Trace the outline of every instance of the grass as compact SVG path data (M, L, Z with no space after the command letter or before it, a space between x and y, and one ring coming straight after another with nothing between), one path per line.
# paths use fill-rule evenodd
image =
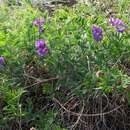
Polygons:
M37 130L87 130L85 129L94 130L129 130L129 113L130 109L129 105L130 99L130 93L129 89L130 81L130 76L129 72L130 66L129 21L129 14L127 13L128 5L124 1L120 1L120 4L115 8L118 13L114 14L115 18L121 19L128 27L123 33L118 32L116 28L110 25L109 20L109 15L106 15L98 6L78 4L73 7L64 7L57 9L50 15L46 10L42 12L37 8L32 7L29 3L23 2L20 6L14 5L9 6L5 3L0 6L0 56L5 57L5 62L0 67L0 112L0 129L5 130L27 130L33 127ZM45 56L41 57L36 52L35 42L40 39L44 40L49 51ZM103 29L103 39L98 42L94 39L92 31L93 24ZM44 18L45 22L43 26L44 31L39 33L38 27L33 25L33 21L38 18Z

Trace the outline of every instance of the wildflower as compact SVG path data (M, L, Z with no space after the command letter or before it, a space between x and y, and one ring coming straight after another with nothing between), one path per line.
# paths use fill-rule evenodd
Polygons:
M41 40L37 40L35 44L36 48L39 49L40 48L44 48L46 46L45 41L44 41L40 39Z
M37 50L37 54L40 56L44 56L48 53L48 49L45 43L45 41L40 39L41 40L37 40L35 44Z
M42 33L44 30L42 26L39 26L39 33Z
M98 27L94 25L92 28L92 31L94 39L98 42L102 40L103 38L103 33L102 28Z
M117 18L114 19L112 16L110 16L109 21L111 25L115 27L117 31L122 33L123 32L127 29L127 27L123 21Z
M0 56L0 65L3 65L5 61L4 57Z
M45 22L44 19L42 19L38 18L40 19L36 19L33 21L33 25L38 26L42 26L44 23Z
M43 30L43 25L45 21L43 20L45 19L42 19L38 18L40 19L36 19L33 21L33 25L37 26L39 30L39 33L41 33L45 30Z
M37 50L38 55L41 56L45 56L48 52L48 48L46 46L45 48L41 48Z

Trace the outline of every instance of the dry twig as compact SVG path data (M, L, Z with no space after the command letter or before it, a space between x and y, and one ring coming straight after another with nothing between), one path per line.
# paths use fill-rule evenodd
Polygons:
M53 101L60 105L60 107L66 111L67 112L72 114L73 115L78 116L91 117L102 116L107 115L121 108L123 106L121 105L107 112L94 114L93 113L91 114L86 114L82 113L81 115L81 113L77 113L69 110L64 107L56 98L53 98Z
M78 116L77 120L73 126L72 126L71 130L73 130L78 124L82 116L82 114L84 110L84 107L85 105L83 100L83 104L80 114L80 116Z

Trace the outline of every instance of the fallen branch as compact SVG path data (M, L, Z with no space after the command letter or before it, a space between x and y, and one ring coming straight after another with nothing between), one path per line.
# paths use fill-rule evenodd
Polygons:
M83 100L83 104L80 114L80 116L78 116L77 120L73 126L72 126L71 130L73 130L73 128L75 128L78 124L82 116L82 114L84 110L84 107L85 105Z
M71 111L67 109L55 98L53 98L53 101L60 105L60 107L66 111L67 112L72 114L73 115L78 116L91 117L102 116L107 115L121 108L123 106L121 105L107 112L94 114L93 113L91 114L78 113Z

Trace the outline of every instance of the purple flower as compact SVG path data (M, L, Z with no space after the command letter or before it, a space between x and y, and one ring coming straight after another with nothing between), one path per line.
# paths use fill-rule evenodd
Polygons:
M44 48L39 48L37 51L38 55L41 56L45 56L48 52L48 48L46 47Z
M48 53L48 49L44 40L40 39L36 41L35 46L37 50L37 54L40 56L44 56Z
M33 21L33 25L38 26L42 26L44 23L45 22L43 18L42 19L38 18L40 19L36 19Z
M39 33L41 33L45 30L43 30L43 25L45 22L43 18L42 19L38 18L40 19L36 19L33 21L33 25L37 26L39 30Z
M40 39L36 41L35 44L35 45L37 49L42 48L44 48L46 45L44 40Z
M3 65L5 61L4 57L0 56L0 65Z
M98 42L102 40L103 38L103 33L102 28L98 27L95 25L92 27L92 31L94 39Z
M44 31L42 26L39 26L39 33L42 33Z
M122 33L123 32L128 28L123 21L117 18L112 18L114 17L110 16L109 21L111 25L115 27L117 31Z

